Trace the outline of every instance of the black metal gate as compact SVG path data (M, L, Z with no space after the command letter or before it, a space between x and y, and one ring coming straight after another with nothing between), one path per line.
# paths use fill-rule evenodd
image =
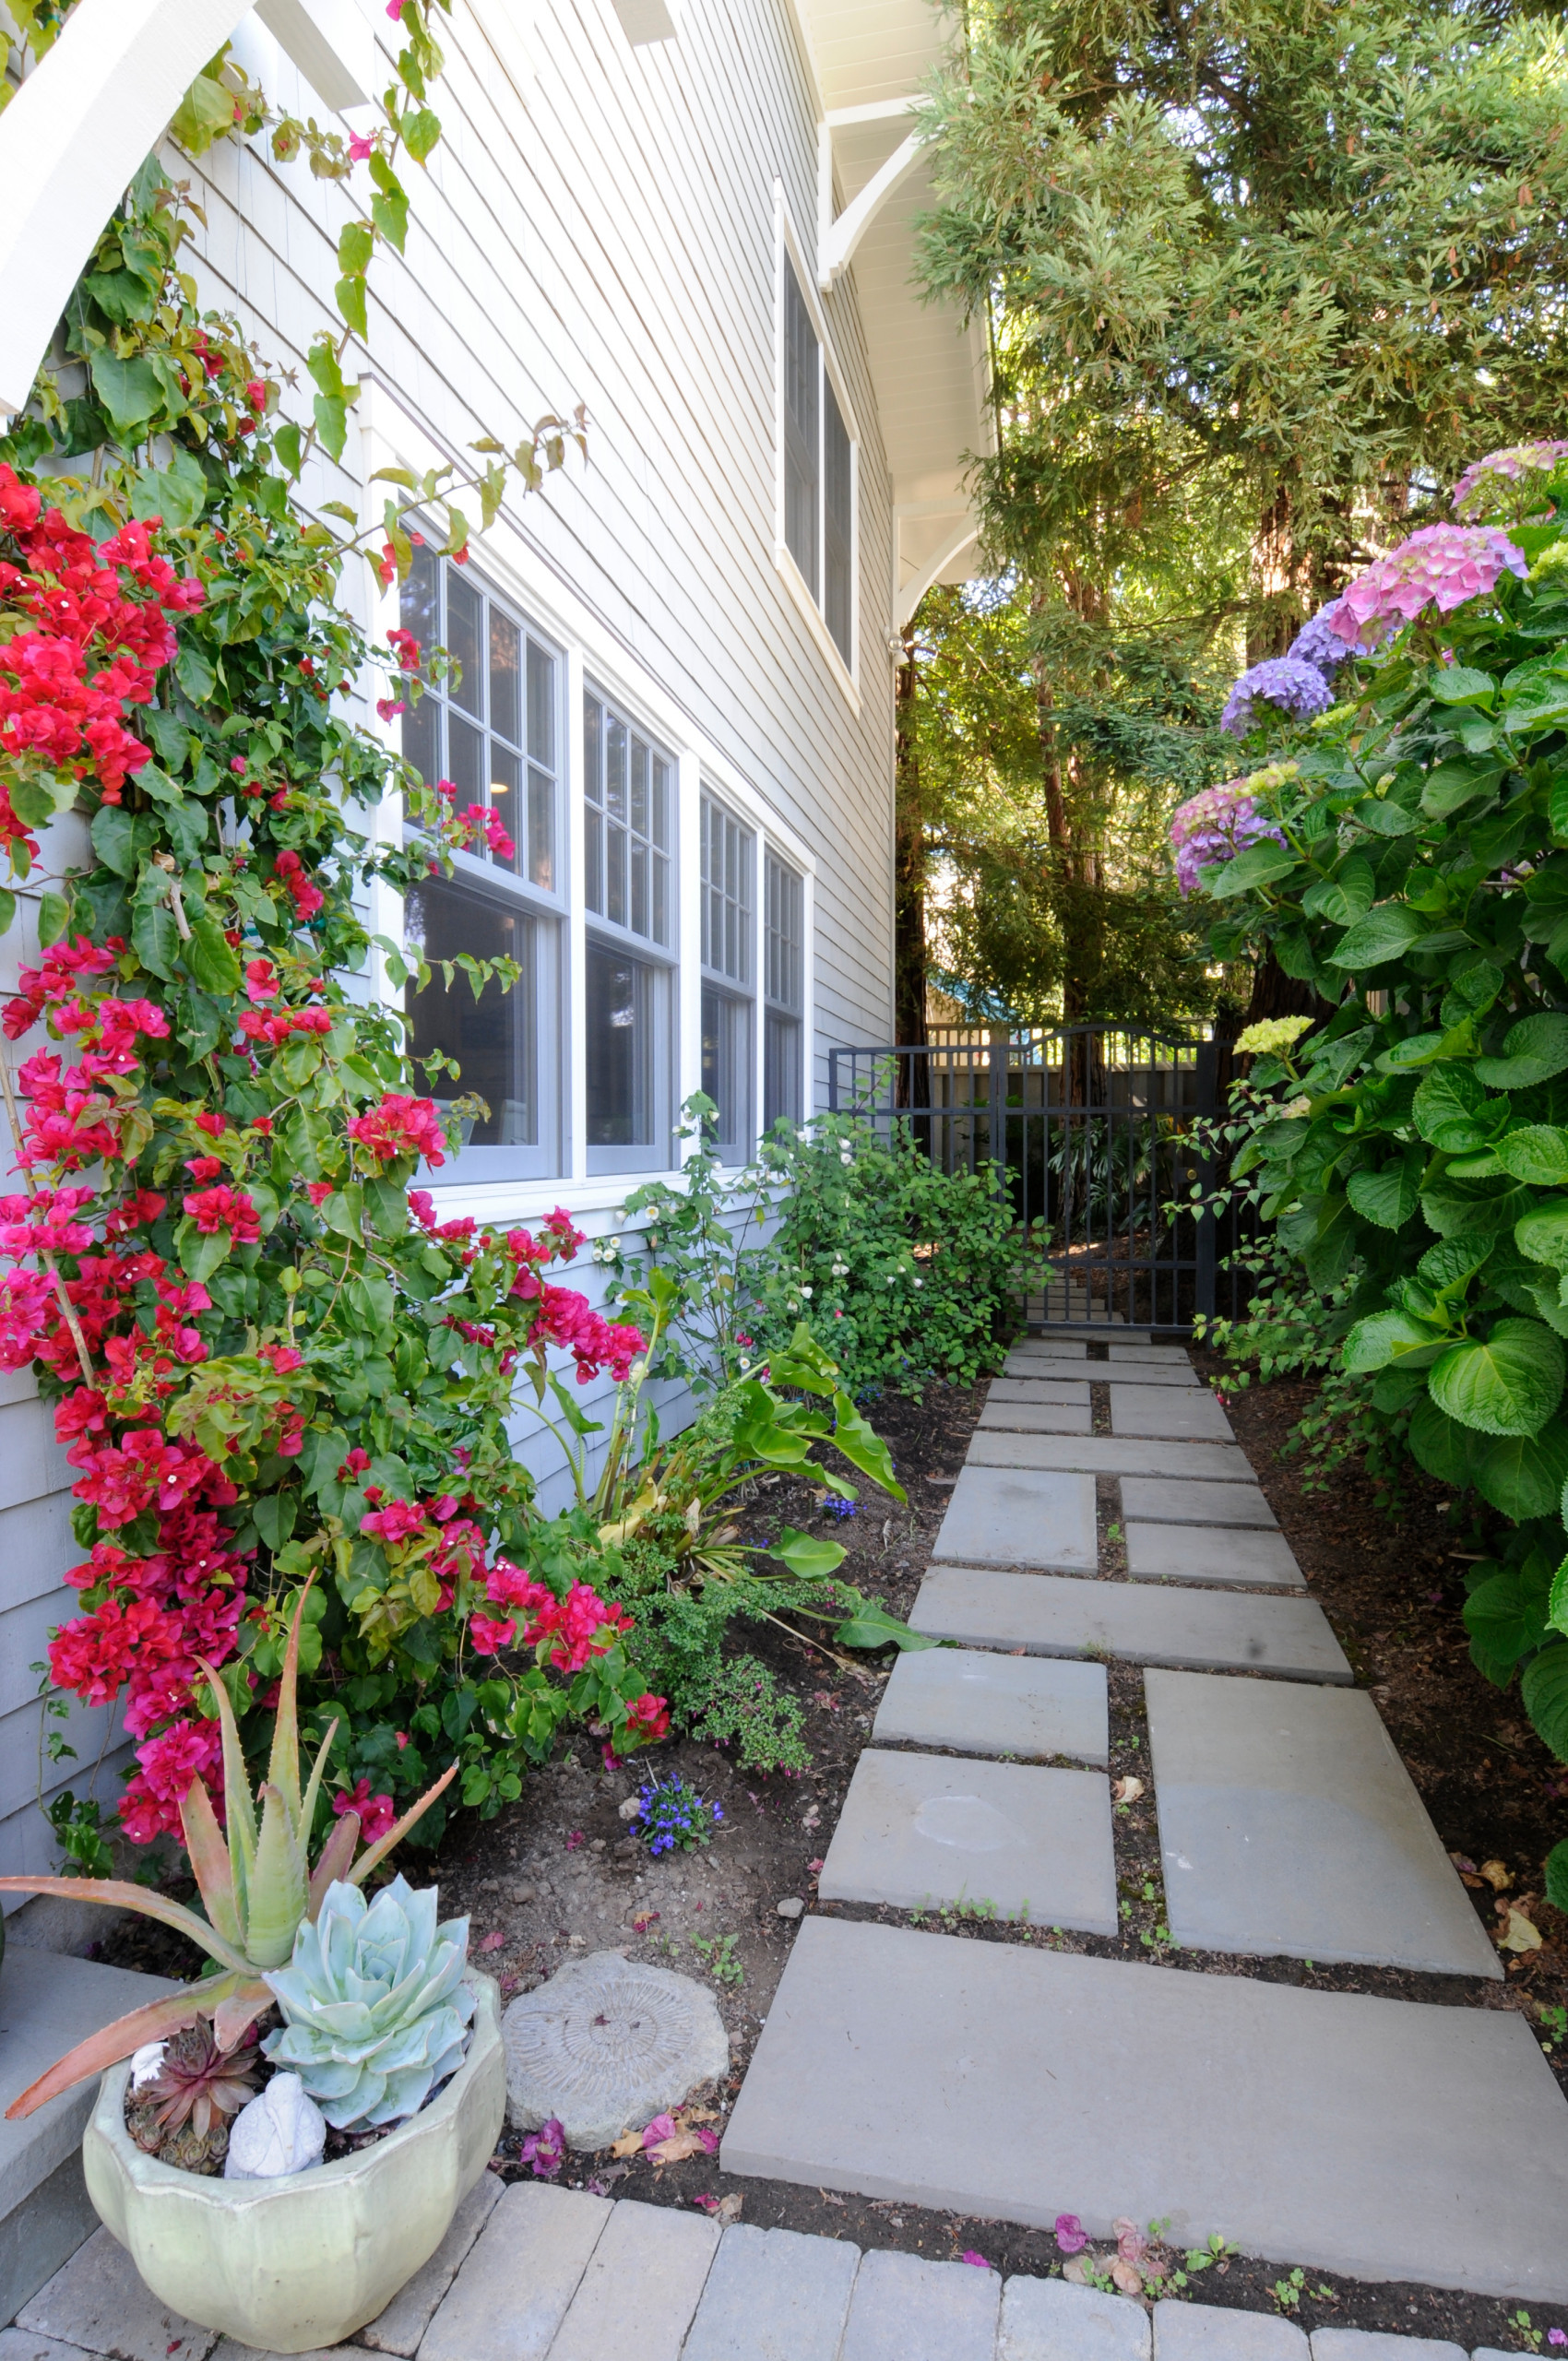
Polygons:
M867 1119L885 1132L902 1122L942 1169L976 1171L989 1165L1021 1222L1045 1221L1050 1232L1047 1284L1028 1306L1031 1324L1123 1325L1185 1332L1196 1312L1216 1311L1218 1264L1230 1242L1193 1202L1212 1189L1217 1175L1194 1134L1194 1123L1218 1112L1221 1050L1201 1026L1156 1030L1097 1024L1051 1028L933 1029L932 1040L914 1048L839 1048L828 1051L828 1109Z

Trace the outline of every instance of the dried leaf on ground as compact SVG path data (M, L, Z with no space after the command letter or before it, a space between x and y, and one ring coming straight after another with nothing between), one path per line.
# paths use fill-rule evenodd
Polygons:
M612 2144L612 2154L616 2157L633 2157L643 2153L643 2134L639 2131L628 2130Z
M1492 1859L1480 1864L1479 1874L1488 1881L1497 1892L1503 1893L1514 1884L1514 1878L1502 1859Z
M695 2127L689 2130L680 2130L652 2145L647 2152L657 2164L663 2165L680 2162L697 2155L712 2155L719 2144L716 2134L703 2127Z
M1119 2259L1111 2264L1110 2274L1114 2284L1123 2295L1134 2296L1143 2293L1143 2281L1139 2271L1132 2264Z
M1119 1803L1129 1804L1137 1800L1145 1792L1145 1784L1138 1778L1130 1774L1123 1777L1116 1782L1112 1790L1114 1798Z
M1518 1907L1499 1902L1499 1916L1503 1923L1496 1938L1500 1949L1518 1954L1541 1949L1543 1939L1532 1921Z

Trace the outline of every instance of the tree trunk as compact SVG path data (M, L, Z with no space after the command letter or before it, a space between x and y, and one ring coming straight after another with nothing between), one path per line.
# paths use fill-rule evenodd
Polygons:
M1284 654L1301 623L1299 563L1294 538L1294 516L1290 481L1288 477L1279 480L1264 506L1253 545L1253 592L1258 603L1248 622L1246 647L1248 667Z
M1322 998L1311 982L1289 977L1278 964L1270 946L1254 970L1253 990L1242 1029L1261 1022L1287 1016L1310 1015L1315 1022L1324 1020L1333 1014L1332 1005Z
M894 1013L895 1040L901 1048L923 1045L928 1038L926 1012L927 969L924 889L927 849L921 794L917 724L918 668L912 623L905 631L896 694L895 991ZM923 1056L899 1060L896 1093L898 1105L929 1105L928 1060Z

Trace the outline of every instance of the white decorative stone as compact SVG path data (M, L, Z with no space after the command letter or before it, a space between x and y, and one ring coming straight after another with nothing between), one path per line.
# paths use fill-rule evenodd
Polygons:
M564 1964L546 1985L511 2002L503 2018L510 2122L527 2130L558 2118L570 2146L590 2150L605 2146L623 2132L679 2104L694 2087L729 2071L729 2041L713 1993L691 1978L606 1951Z
M232 2124L224 2166L225 2179L268 2179L303 2170L320 2163L325 2148L327 2126L323 2114L305 2092L299 2076L291 2073L276 2073L260 2094L240 2110Z

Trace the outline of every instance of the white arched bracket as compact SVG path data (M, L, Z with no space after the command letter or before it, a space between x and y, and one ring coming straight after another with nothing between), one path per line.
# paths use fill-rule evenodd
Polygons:
M836 129L907 115L921 105L919 96L830 111L818 126L818 286L823 292L829 291L851 260L859 242L885 201L918 161L927 135L923 127L909 133L837 218L833 213L833 134Z
M79 0L62 34L23 83L0 118L0 419L22 409L73 288L129 183L165 131L190 84L249 14L250 0ZM374 49L350 0L264 0L263 19L329 104L357 103L368 94ZM316 76L332 80L332 91L322 89Z
M895 602L896 629L901 634L914 614L927 591L952 563L977 540L980 528L978 522L970 516L956 521L950 532L944 536L936 553L909 583L897 592Z

